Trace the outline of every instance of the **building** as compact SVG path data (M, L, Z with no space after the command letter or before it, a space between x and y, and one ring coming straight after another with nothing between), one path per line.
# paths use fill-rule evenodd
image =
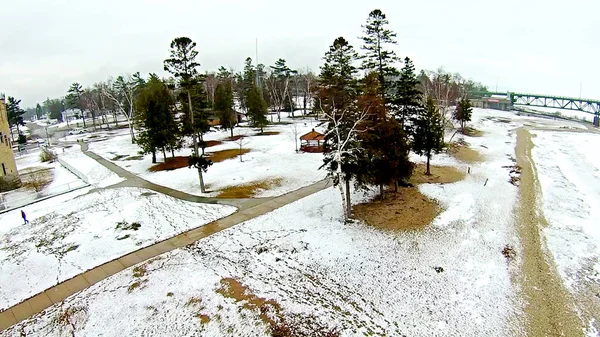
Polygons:
M472 99L470 104L474 107L488 109L504 110L506 111L510 110L511 106L511 100L506 97L485 97L478 99Z
M5 101L3 97L0 97L0 192L16 188L20 186L21 182L19 178L11 142L10 131Z

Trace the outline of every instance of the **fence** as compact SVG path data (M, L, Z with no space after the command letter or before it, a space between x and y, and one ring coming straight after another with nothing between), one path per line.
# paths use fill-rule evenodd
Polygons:
M89 186L90 185L80 180L73 182L44 189L43 191L38 192L32 191L28 191L15 195L15 193L4 193L0 194L0 214L11 210L56 196L67 193Z

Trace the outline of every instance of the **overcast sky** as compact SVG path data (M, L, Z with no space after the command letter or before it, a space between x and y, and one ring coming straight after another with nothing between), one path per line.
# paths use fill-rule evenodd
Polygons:
M395 49L401 57L410 56L418 69L444 68L485 84L492 90L505 90L579 97L581 82L583 97L600 99L600 15L600 0L520 0L486 1L477 0L359 1L300 0L294 1L248 0L101 0L97 1L37 0L0 0L0 92L23 99L22 107L32 106L48 97L64 96L70 84L77 81L85 87L111 76L139 71L143 74L154 72L163 75L162 62L168 55L169 43L174 37L187 36L197 42L202 71L213 71L222 65L240 70L246 57L255 55L255 38L258 38L259 62L269 65L279 58L285 58L291 68L310 68L317 73L325 52L336 37L343 36L359 49L358 36L362 35L361 27L372 9L379 8L388 16L391 29L397 33L399 42Z

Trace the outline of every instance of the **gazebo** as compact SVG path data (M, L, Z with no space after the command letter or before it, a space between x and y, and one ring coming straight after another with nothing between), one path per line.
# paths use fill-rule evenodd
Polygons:
M323 144L325 139L324 135L312 129L312 131L300 137L301 143L300 150L304 152L319 153L324 151Z

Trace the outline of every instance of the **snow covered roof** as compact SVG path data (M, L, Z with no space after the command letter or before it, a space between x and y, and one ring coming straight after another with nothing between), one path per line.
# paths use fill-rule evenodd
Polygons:
M312 131L300 137L301 140L310 141L312 140L317 141L324 141L324 135L312 129Z

